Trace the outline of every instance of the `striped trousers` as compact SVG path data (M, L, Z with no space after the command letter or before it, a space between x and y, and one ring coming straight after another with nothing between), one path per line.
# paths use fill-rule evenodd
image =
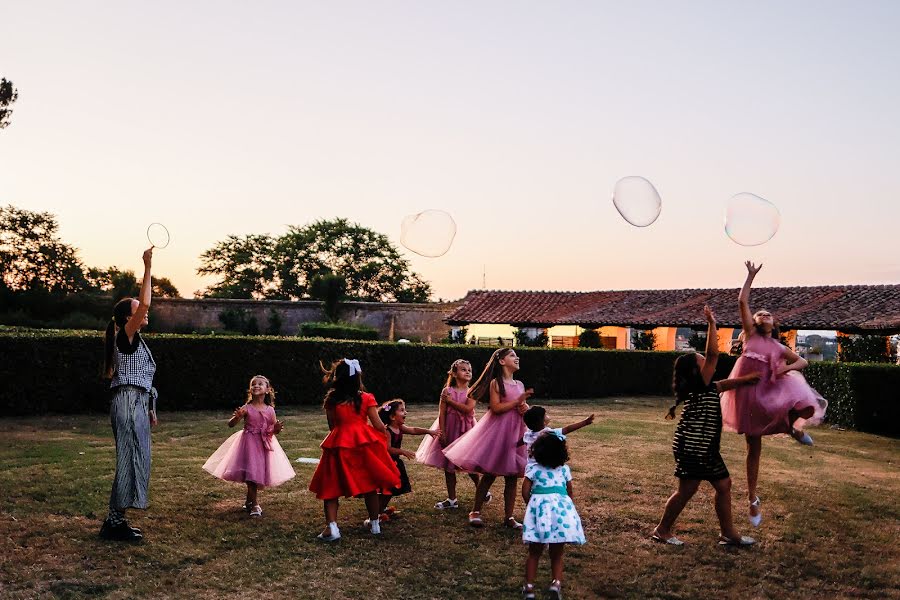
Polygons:
M116 446L116 469L110 499L110 508L117 511L123 511L128 508L146 509L148 505L148 495L151 461L151 440L148 407L151 393L137 386L125 385L114 388L110 412L110 418Z

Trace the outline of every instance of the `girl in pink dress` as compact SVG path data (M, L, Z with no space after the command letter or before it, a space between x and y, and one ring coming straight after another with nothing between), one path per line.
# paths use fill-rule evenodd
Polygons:
M476 399L468 397L469 383L472 378L472 367L468 360L457 359L452 364L444 387L441 392L438 417L430 429L442 431L438 438L425 437L416 452L416 460L420 463L444 470L447 493L447 499L436 503L435 508L440 510L458 508L456 489L457 479L456 472L458 468L445 457L443 450L476 425L474 414ZM480 477L474 473L468 473L477 489Z
M222 480L246 483L247 493L244 508L252 517L262 516L262 510L257 501L258 487L274 487L294 477L295 473L288 458L275 437L283 428L283 422L276 419L274 407L275 391L267 378L257 374L251 379L245 404L235 410L228 424L231 428L239 421L244 420L244 428L228 438L203 465L203 469Z
M489 410L470 431L449 445L444 451L446 458L453 464L466 471L474 471L483 475L477 487L473 510L469 514L469 521L472 526L479 527L483 525L480 512L487 495L496 477L503 476L505 481L504 492L505 526L519 530L523 526L513 516L515 505L518 476L523 478L526 461L525 446L519 444L526 428L520 415L528 409L527 400L534 392L530 389L526 390L522 383L513 379L514 373L519 370L519 359L512 348L501 348L494 352L481 375L469 392L468 396L483 401L489 398Z
M723 426L725 430L745 434L748 451L746 463L748 486L749 518L752 525L758 526L761 522L760 500L756 492L760 460L762 436L783 433L788 433L802 444L811 446L814 440L802 429L805 424L815 425L821 422L828 404L807 382L799 371L807 366L808 362L778 340L777 323L768 311L760 310L752 314L749 307L750 287L761 266L746 261L747 276L739 296L739 304L744 337L743 350L728 379L740 378L751 373L759 373L761 377L758 385L742 387L724 392L721 396Z

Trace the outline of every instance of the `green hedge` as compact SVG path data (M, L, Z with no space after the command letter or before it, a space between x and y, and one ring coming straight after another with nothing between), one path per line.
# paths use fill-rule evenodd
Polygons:
M397 397L413 402L436 402L450 364L459 357L471 361L477 376L494 348L463 345L431 345L254 336L234 337L159 334L146 336L158 365L155 383L160 395L160 410L228 408L241 401L250 378L257 373L268 375L277 389L279 404L320 404L323 393L319 363L346 357L357 357L362 363L367 387L382 401ZM105 411L108 407L108 392L99 378L104 343L99 332L0 332L0 410L5 414L63 413ZM536 391L536 400L594 398L613 395L671 395L672 364L678 353L670 352L517 348L522 367L517 377ZM831 423L892 435L900 434L897 393L900 388L900 366L813 363L804 371L811 384L830 401L828 416ZM726 377L734 363L733 356L721 355L716 378Z
M298 331L300 336L309 338L314 337L326 338L340 340L378 340L379 336L378 331L373 328L342 323L314 322L301 323Z

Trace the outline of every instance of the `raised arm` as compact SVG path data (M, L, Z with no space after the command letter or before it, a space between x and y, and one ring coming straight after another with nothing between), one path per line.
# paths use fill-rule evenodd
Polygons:
M138 299L139 305L134 311L124 327L128 339L131 340L136 332L140 329L142 323L149 310L151 302L152 285L151 268L153 247L144 251L142 258L144 265L144 272L140 291Z
M745 262L748 273L739 295L739 308L741 317L742 327L746 337L748 337L754 333L754 321L749 307L750 291L753 281L756 275L762 267L762 264L757 266L749 260Z
M412 435L427 435L438 436L442 430L432 430L424 428L418 427L410 427L405 425L401 425L400 429L402 433Z
M708 324L705 356L701 370L701 374L704 384L708 386L714 376L719 355L718 345L717 328L715 315L709 306L704 306L704 313Z

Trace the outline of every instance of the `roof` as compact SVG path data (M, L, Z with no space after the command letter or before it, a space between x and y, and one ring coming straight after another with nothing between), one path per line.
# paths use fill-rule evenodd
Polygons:
M672 327L706 327L702 309L706 303L715 311L720 327L740 327L737 299L739 288L717 289L634 290L579 292L511 291L478 290L469 292L460 306L444 320L451 325L498 323L525 326L579 325L588 328L603 326ZM830 286L754 288L751 293L751 310L766 308L771 311L784 329L815 329L838 330L850 333L900 333L900 285L843 285Z

